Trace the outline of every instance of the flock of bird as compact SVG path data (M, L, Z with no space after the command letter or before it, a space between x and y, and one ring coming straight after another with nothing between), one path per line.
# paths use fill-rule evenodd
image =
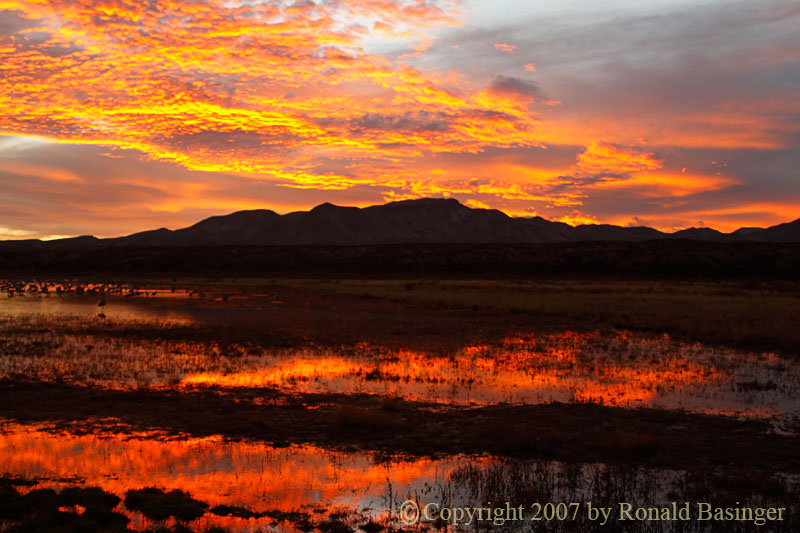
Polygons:
M27 294L34 295L48 295L52 293L59 294L94 295L103 298L107 294L117 294L127 296L153 296L164 290L142 290L139 286L119 283L83 283L76 281L62 281L36 280L30 281L0 280L0 292L6 292L8 297ZM176 292L174 285L170 292Z
M14 280L0 280L0 293L5 292L9 298L27 295L48 296L52 294L65 295L94 296L98 298L98 307L103 308L106 304L106 295L115 295L127 297L134 297L139 296L150 297L167 294L192 298L228 301L235 293L225 292L207 295L204 290L188 290L178 289L174 284L168 289L143 288L137 284L132 284L116 282L96 283L87 283L69 280L28 280L24 281ZM252 294L243 286L239 291L241 297L249 298ZM274 302L278 301L277 293L271 292L267 296Z
M0 280L0 292L5 292L8 298L27 295L42 296L48 296L52 293L59 295L67 295L72 294L82 296L97 297L98 317L105 318L104 310L106 305L106 294L116 294L128 297L157 295L158 291L142 291L138 285L132 285L117 283L83 283L76 281L62 281L38 280L28 281ZM176 291L173 286L172 292Z

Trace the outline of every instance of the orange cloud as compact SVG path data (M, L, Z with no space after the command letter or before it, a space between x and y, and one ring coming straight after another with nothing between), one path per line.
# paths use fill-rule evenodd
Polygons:
M563 216L555 220L564 223L574 226L582 225L587 224L598 224L600 223L597 218L590 216L585 215L578 213L574 213L572 214Z
M779 112L772 110L772 106L760 103L760 108L752 109L741 106L713 112L661 112L657 109L631 113L626 109L598 109L589 110L554 102L558 114L551 113L542 115L543 120L537 129L537 137L542 143L555 144L588 144L593 140L602 138L609 142L625 145L646 144L656 146L711 148L722 149L755 149L768 150L786 148L786 140L797 133L797 128L775 120ZM782 104L782 114L800 113L800 104L787 98Z
M494 43L494 48L501 51L508 53L514 53L516 49L516 46L511 44L503 43Z
M615 173L619 174L647 170L653 170L661 168L662 164L654 154L634 148L626 147L602 141L591 141L582 154L578 157L577 168L579 172L589 174L606 174Z
M800 211L800 205L789 201L781 202L746 201L718 208L679 208L669 215L674 227L668 229L692 227L703 225L725 232L730 232L742 227L766 227L785 222L796 220Z
M528 106L531 95L470 86L461 79L419 70L365 51L372 31L428 43L427 29L460 22L453 5L419 0L410 3L381 0L326 4L256 5L193 1L164 3L158 10L143 9L137 2L89 0L30 0L2 4L24 13L30 26L4 39L1 59L7 74L0 81L1 128L9 133L46 136L63 142L106 145L138 150L151 159L172 161L192 170L262 174L290 182L299 187L345 188L376 181L375 176L318 175L308 171L308 161L321 156L368 160L376 157L408 161L436 152L479 152L488 146L536 145L531 133L538 121ZM33 45L24 37L35 33L40 36ZM369 25L354 22L372 20Z
M707 175L695 173L675 173L659 171L638 172L626 180L608 181L601 181L591 186L597 189L601 188L618 190L625 189L638 189L646 196L671 197L675 198L710 191L718 190L738 184L736 180L727 177L715 175Z
M41 165L23 162L7 161L3 164L3 170L9 174L26 177L32 177L60 182L80 182L84 180L75 173L65 169L54 168L50 166Z

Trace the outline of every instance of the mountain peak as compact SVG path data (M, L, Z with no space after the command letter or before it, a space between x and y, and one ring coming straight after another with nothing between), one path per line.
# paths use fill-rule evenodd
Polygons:
M329 202L325 202L312 208L309 212L313 213L314 212L328 211L341 208Z
M451 210L455 209L472 210L454 198L431 198L425 197L425 198L398 200L381 205L371 206L372 208L401 209L405 208L416 209L422 208L427 209L436 209Z

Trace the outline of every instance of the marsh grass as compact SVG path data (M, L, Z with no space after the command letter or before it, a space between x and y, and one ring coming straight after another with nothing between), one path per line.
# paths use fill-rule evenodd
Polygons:
M222 310L274 301L271 295L283 295L296 302L339 301L345 307L356 301L395 302L395 314L415 313L421 306L429 309L442 308L471 315L479 314L524 315L532 324L613 329L628 329L669 334L686 340L781 349L797 355L796 346L800 344L800 330L794 326L793 318L800 310L800 282L763 280L717 281L550 279L410 279L252 278L186 278L177 281L141 278L118 283L140 287L176 287L179 292L190 294L205 292L243 295L241 302L233 304L205 299L176 300L170 304L180 306L189 301L191 305ZM242 328L215 328L213 335L223 334L240 342L251 336L258 343L295 342L271 331ZM177 323L159 333L163 337L173 332L185 338L189 334L204 336L208 341L208 334L191 325ZM128 328L123 335L150 335L151 330Z
M455 503L471 505L502 502L533 503L580 502L583 507L589 501L595 506L618 508L620 502L630 503L635 507L662 507L674 502L685 503L707 502L719 507L785 507L785 521L769 523L765 530L787 532L800 528L800 489L797 484L778 476L744 470L714 470L686 471L650 469L621 464L611 465L509 460L497 460L488 465L475 463L456 468L450 475L448 483L455 486L459 499ZM752 522L650 521L632 523L620 520L620 513L613 513L610 521L604 526L589 521L582 507L575 520L557 520L525 523L511 522L500 525L485 524L475 530L528 531L643 531L647 532L750 531L758 529ZM422 495L425 502L437 499Z
M796 361L768 352L749 352L673 340L670 336L613 331L607 335L598 331L523 332L485 343L468 344L448 350L423 351L393 348L361 340L349 344L327 345L300 344L289 348L250 342L200 340L194 328L144 320L107 319L100 325L90 317L31 315L0 315L0 378L34 380L128 390L157 388L218 387L225 389L267 389L305 393L369 393L386 397L384 420L391 420L392 398L456 405L482 405L496 403L546 403L552 401L638 407L644 405L749 417L798 416L795 394L800 393L800 376ZM342 423L360 427L356 412L340 416ZM378 415L363 416L366 425Z

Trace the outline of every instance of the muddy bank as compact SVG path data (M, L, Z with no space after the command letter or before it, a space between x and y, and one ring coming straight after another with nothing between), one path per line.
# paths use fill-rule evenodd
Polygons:
M205 387L159 390L119 391L91 389L79 386L6 379L0 382L0 416L22 422L47 422L58 428L82 433L98 430L135 431L158 429L174 435L206 436L220 434L233 439L254 439L281 445L309 443L327 447L374 452L382 454L431 455L465 453L579 462L620 463L686 469L717 467L761 469L767 471L800 472L800 443L796 437L769 434L767 423L652 409L624 409L585 404L550 404L534 406L497 405L470 409L456 408L363 395L317 394L291 395L270 389L224 390Z

